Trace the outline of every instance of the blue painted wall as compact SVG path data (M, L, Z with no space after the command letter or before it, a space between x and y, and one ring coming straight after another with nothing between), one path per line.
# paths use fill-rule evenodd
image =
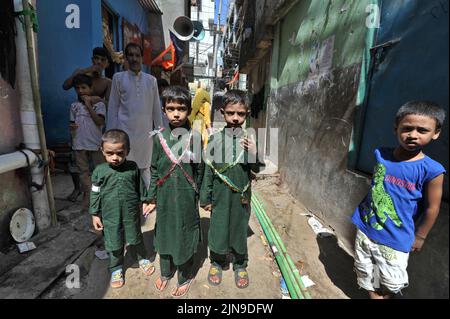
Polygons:
M47 143L51 146L60 143L68 142L69 138L68 124L69 118L69 107L77 98L74 90L64 91L62 85L65 79L72 74L76 68L91 66L92 48L103 45L101 8L102 0L42 0L37 2L37 9L40 28L38 43L39 53L40 87L44 120L47 138ZM129 22L138 25L142 33L148 33L147 13L142 9L137 0L105 0L104 3L119 16L119 37L122 42L122 19L125 18ZM68 4L77 4L80 9L80 29L68 29L65 24L66 17L70 14L65 12ZM120 50L124 45L120 43Z

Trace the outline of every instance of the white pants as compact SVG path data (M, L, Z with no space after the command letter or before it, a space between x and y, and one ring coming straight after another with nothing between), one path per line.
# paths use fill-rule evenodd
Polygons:
M398 293L404 288L408 286L408 278L407 269L409 253L401 252L380 244L370 239L362 232L359 229L356 236L355 249L355 270L357 274L357 281L359 286L364 289L370 291L376 291L382 286L394 294Z

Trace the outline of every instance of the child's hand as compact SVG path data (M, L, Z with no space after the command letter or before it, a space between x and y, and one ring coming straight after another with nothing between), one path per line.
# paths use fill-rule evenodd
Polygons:
M73 131L77 130L79 126L75 123L71 123L69 124L69 128L72 132Z
M145 204L144 202L143 207L143 214L146 219L156 208L156 204Z
M92 105L92 98L91 96L83 95L82 97L81 95L81 100L83 101L85 105Z
M92 218L94 229L97 231L101 231L105 228L104 227L102 223L101 218L97 216L93 216Z
M425 241L425 239L421 237L415 236L415 239L412 247L411 252L420 252Z
M208 204L210 205L206 205L203 209L206 211L211 212L212 210L212 204Z
M247 137L241 140L241 145L244 149L245 150L254 155L258 154L257 153L257 149L256 145L253 140Z

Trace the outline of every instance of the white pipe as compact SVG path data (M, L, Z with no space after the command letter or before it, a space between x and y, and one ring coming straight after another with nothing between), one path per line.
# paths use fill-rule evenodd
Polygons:
M30 69L28 56L26 35L23 27L19 19L16 19L16 27L17 33L16 40L17 62L17 72L18 86L20 94L20 105L22 128L23 136L26 147L35 150L40 150L39 134L34 106L32 86L32 80L30 74ZM36 221L37 227L40 231L51 226L51 211L45 186L41 191L34 188L30 188L32 196L33 210ZM44 179L44 172L43 168L39 168L35 165L31 170L32 181L38 184L42 183ZM14 6L16 13L23 10L22 0L14 0Z
M23 153L19 152L4 155L0 155L0 174L6 173L18 169L23 168L28 166L27 158ZM32 152L28 150L24 150L24 152L28 157L30 166L34 166L34 164L38 161L38 157Z

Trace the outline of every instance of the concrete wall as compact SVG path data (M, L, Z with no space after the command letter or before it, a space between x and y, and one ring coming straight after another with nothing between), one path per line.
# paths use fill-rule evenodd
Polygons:
M31 198L27 185L26 170L17 170L4 174L0 174L0 251L9 247L13 242L9 229L10 219L15 210L24 207L32 209ZM0 130L0 155L11 153L15 151L17 146L22 142L22 135L19 104L18 90L13 90L9 84L0 77L0 117L1 121Z
M61 88L64 80L72 74L75 69L82 67L87 67L91 65L92 49L98 46L103 46L103 41L101 7L102 0L47 0L37 2L37 9L40 28L39 40L40 85L42 100L42 105L48 146L60 143L67 143L69 139L68 123L69 119L69 106L77 99L74 90L65 91ZM122 17L129 22L138 25L142 33L148 33L148 25L147 14L136 0L129 1L119 0L105 0L104 3L119 16L119 27L120 49L123 49L122 38ZM80 10L80 28L67 29L65 21L68 14L65 10L69 4L78 5Z
M350 221L350 216L370 188L370 179L360 174L348 171L348 157L352 134L366 33L365 21L367 16L365 10L370 1L309 1L297 3L275 28L275 37L273 45L271 90L268 107L269 127L279 129L279 166L282 177L295 197L334 228L342 243L350 251L353 247L355 228ZM410 267L411 285L405 297L448 298L448 205L443 204L441 217L423 252L411 258Z

